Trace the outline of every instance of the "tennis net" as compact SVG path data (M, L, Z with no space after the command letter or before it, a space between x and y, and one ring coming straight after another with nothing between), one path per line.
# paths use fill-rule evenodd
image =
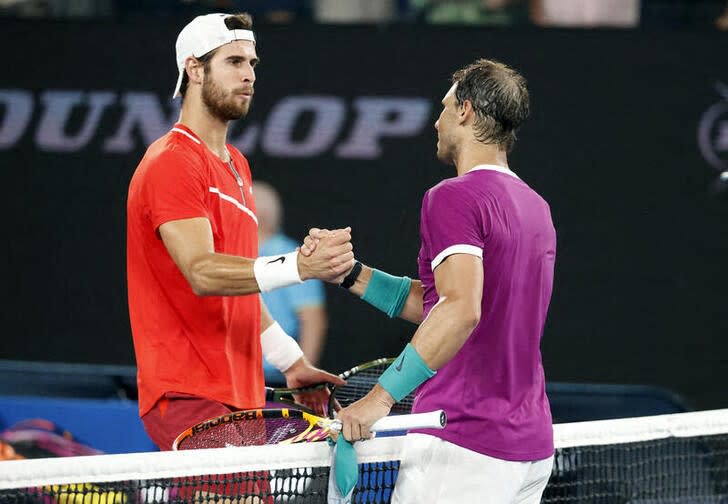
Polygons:
M326 503L331 450L325 442L293 445L263 446L120 455L106 455L0 462L0 503L19 502L77 504L196 502L245 503ZM651 504L656 503L728 503L728 409L628 419L555 425L556 456L551 479L543 497L543 503ZM402 437L389 437L356 444L360 467L360 477L353 499L354 503L385 503L390 501L398 467L397 461L403 442Z

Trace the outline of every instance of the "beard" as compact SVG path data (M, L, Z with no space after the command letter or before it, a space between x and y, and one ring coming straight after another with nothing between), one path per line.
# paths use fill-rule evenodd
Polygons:
M237 93L242 90L237 89L232 92L225 91L213 78L206 75L204 78L201 93L202 100L211 115L223 121L229 121L241 119L247 115L252 98L241 103L237 103Z
M436 155L439 161L447 165L454 165L454 155L452 146L447 145L444 138L438 138L437 149Z

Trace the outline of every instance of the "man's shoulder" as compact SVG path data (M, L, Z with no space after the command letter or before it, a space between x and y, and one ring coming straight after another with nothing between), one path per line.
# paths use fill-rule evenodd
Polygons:
M153 153L158 159L178 158L201 159L203 152L202 146L196 140L185 135L175 129L173 129L166 134L158 139L150 145L148 152Z
M166 134L155 141L149 146L139 166L139 170L145 171L173 169L177 171L198 168L204 163L204 157L194 143L171 130Z
M428 190L425 194L425 200L428 201L453 200L460 200L467 197L470 192L468 185L462 177L451 177L443 180Z

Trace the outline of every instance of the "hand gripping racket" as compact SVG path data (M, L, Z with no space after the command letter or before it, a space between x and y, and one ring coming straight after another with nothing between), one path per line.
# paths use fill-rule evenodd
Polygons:
M344 408L365 396L377 382L379 377L395 359L391 358L379 358L356 366L340 374L339 377L347 381L345 385L335 386L331 392L328 405L328 416L332 416L339 405ZM272 402L280 402L292 404L296 404L293 398L295 394L305 393L314 390L320 390L328 385L324 383L300 388L266 388L266 400ZM414 391L391 408L391 414L407 414L411 412L414 394Z
M319 441L325 439L331 431L340 431L342 422L334 419L324 418L300 410L281 408L283 409L265 409L238 411L210 419L191 427L179 435L173 444L173 450L276 444L287 444ZM372 432L396 431L419 428L444 428L447 420L443 409L434 412L384 417L374 423L371 428Z

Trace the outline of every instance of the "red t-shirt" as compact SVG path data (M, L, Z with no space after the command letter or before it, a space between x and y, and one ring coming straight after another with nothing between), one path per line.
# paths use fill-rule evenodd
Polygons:
M165 392L181 392L211 399L239 408L258 408L264 406L264 380L260 339L260 295L200 297L194 294L188 282L171 258L158 233L159 225L171 221L200 217L207 218L211 224L215 252L252 258L258 256L257 221L251 187L251 174L248 162L238 150L228 145L234 166L242 179L242 192L229 165L213 154L191 130L182 124L176 124L172 130L149 147L130 182L127 207L127 265L129 310L137 363L140 415L144 415Z

